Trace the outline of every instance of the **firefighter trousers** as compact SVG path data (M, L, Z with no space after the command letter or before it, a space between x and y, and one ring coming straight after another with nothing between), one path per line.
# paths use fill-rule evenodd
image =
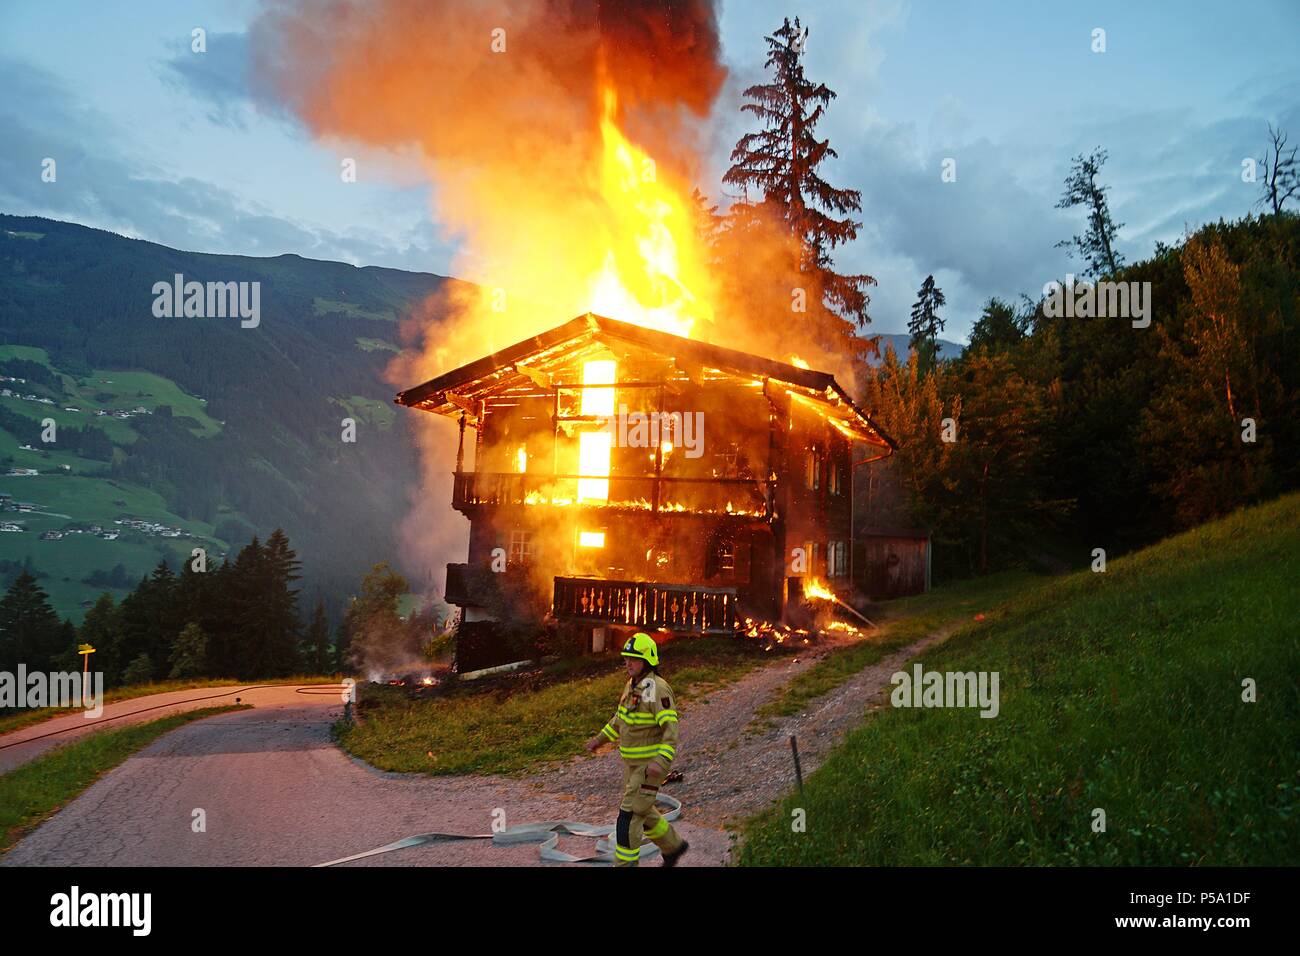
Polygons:
M638 864L643 838L652 841L665 856L674 853L681 845L682 841L672 826L654 809L659 787L645 783L647 765L625 765L624 792L616 827L615 866L634 866Z

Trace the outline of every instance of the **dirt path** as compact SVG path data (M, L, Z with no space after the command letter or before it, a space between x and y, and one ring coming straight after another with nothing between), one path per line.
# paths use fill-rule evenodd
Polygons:
M796 734L805 778L821 765L829 751L871 710L879 707L892 674L903 668L905 663L955 630L956 624L917 640L858 672L832 691L811 701L803 713L776 719L761 730L750 730L753 713L799 674L813 666L824 654L802 656L796 661L765 666L721 690L682 705L681 755L674 767L684 778L663 788L684 803L684 818L697 825L720 828L735 824L785 796L796 785L789 736ZM571 763L526 779L529 787L592 807L608 807L619 770L618 755L610 752L596 758L577 758Z

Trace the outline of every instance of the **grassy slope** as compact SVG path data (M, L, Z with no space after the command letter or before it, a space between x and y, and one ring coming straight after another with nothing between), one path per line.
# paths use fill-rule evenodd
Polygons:
M548 761L564 759L582 753L582 745L611 717L626 678L621 664L610 660L596 673L551 681L535 690L506 682L489 688L469 684L438 700L410 701L401 691L367 688L362 697L364 723L339 727L339 740L350 753L383 770L437 774L524 772ZM745 644L725 637L676 641L664 646L664 674L685 704L770 659L756 644Z
M83 584L83 579L98 569L108 570L120 562L135 580L153 570L165 550L173 568L179 568L195 547L206 547L210 557L226 552L226 543L214 537L211 524L181 519L169 511L160 495L138 486L109 479L41 475L33 478L0 479L0 490L10 491L17 499L36 503L49 514L0 512L4 519L23 523L26 533L0 533L0 558L19 561L29 557L45 576L38 580L58 612L79 621L84 611L80 603L93 600L106 590L119 599L128 592ZM112 528L112 520L122 513L185 528L196 537L167 539L126 530L113 542L82 533L55 540L40 540L41 531L63 529L70 521L97 522Z
M884 605L888 617L875 621L882 626L868 639L834 652L795 678L772 700L755 711L756 724L761 726L770 718L800 713L810 701L838 687L866 667L933 632L971 619L977 613L986 613L1030 586L1038 578L1026 572L1006 572L984 578L960 581L918 596L900 599Z
M154 721L91 734L73 743L55 749L0 777L0 853L8 849L28 832L76 797L109 771L168 731L197 719L234 710L249 709L248 704L201 709L173 715Z
M43 473L35 478L0 478L0 488L19 500L36 502L46 514L2 512L0 519L22 523L27 532L0 534L0 558L21 561L29 557L46 576L39 580L58 612L80 620L85 602L91 602L106 589L120 600L128 591L88 586L81 580L96 570L108 570L120 562L135 579L151 571L165 550L173 567L179 567L195 547L206 547L211 555L225 552L227 543L213 537L212 524L182 519L170 511L161 496L137 485L81 475L102 472L107 463L83 458L39 442L41 417L53 417L60 427L101 428L118 447L129 446L138 437L128 422L94 416L93 411L171 405L174 415L194 420L193 433L207 438L221 430L199 399L185 393L171 381L146 372L98 371L80 382L60 372L66 395L53 407L0 396L0 405L32 420L32 434L17 437L0 430L0 456L11 456L14 466L35 468ZM108 527L122 513L188 529L195 539L164 539L126 531L116 542L85 535L70 536L57 541L40 540L42 531L63 529L69 521L98 522ZM22 346L0 346L0 359L17 358L38 362L57 372L44 349ZM71 474L50 474L66 463ZM20 450L22 443L33 444L39 451ZM65 404L82 410L75 413L63 411ZM112 398L96 399L101 393L111 393Z
M806 794L750 822L740 862L751 865L924 865L935 864L1232 865L1297 864L1300 844L1300 644L1295 626L1300 614L1300 495L1290 495L1111 562L1106 574L1077 573L1027 594L922 657L926 669L999 671L1002 712L994 719L981 719L975 710L911 710L887 708L853 733L806 785ZM792 833L791 814L797 804L807 812L807 833ZM1258 703L1242 702L1242 680L1258 682ZM1106 833L1091 831L1094 807L1107 813Z

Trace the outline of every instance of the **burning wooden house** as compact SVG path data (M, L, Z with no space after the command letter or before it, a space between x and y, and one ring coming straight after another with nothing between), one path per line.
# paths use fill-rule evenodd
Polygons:
M527 655L511 643L512 622L534 628L544 616L599 651L609 627L702 633L731 632L747 618L779 622L802 600L804 585L814 580L838 595L850 595L855 581L852 490L855 466L891 454L895 444L827 373L588 314L398 394L398 404L450 417L460 425L452 505L471 521L468 560L447 567L446 600L462 609L457 655L462 668L482 667Z

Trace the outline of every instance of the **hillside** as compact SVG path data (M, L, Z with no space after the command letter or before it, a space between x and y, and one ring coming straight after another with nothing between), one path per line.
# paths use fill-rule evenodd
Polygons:
M997 671L1000 675L1000 713L986 720L974 709L902 709L884 705L808 780L802 801L794 796L750 824L741 862L752 865L1287 865L1300 838L1300 758L1295 747L1300 716L1300 649L1295 630L1300 608L1300 493L1219 520L1108 564L1106 573L1081 572L1034 590L920 658L926 671ZM791 832L794 808L806 809L807 832ZM1257 703L1243 702L1243 680L1256 681ZM1092 832L1097 808L1106 811L1106 832Z
M76 225L29 217L0 216L0 376L0 496L12 504L0 513L0 526L22 528L0 533L0 584L8 581L24 563L35 569L60 612L79 618L87 603L105 589L121 594L164 555L177 560L199 545L219 554L282 526L304 562L306 592L345 593L374 562L393 558L393 529L404 513L416 456L403 419L394 414L381 370L398 346L398 321L450 281L443 277L284 256L265 259L184 252ZM256 328L241 328L239 318L156 318L152 286L179 273L188 281L260 281L262 319ZM357 420L357 443L340 441L340 420L349 415ZM42 419L56 421L57 441L42 442ZM63 538L41 538L42 532L62 532Z
M895 352L901 359L906 360L910 350L910 335L903 333L883 333L878 336L879 340L878 345L880 355L869 359L869 365L878 366L884 361L884 354L889 347L893 348ZM938 339L938 357L945 360L959 357L963 353L965 346L948 340Z

